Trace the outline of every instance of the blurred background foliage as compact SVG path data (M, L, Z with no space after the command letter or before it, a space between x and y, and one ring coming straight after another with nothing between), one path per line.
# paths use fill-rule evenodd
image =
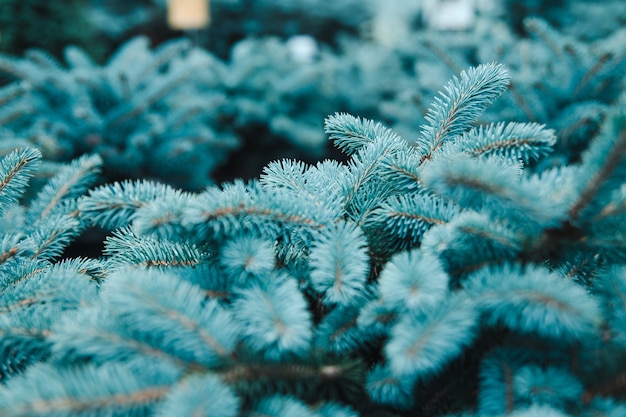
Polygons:
M99 34L98 29L89 18L89 1L81 0L47 1L43 0L0 0L0 51L11 54L20 55L30 48L40 48L60 57L64 48L69 44L74 44L87 48L92 56L102 59L107 50L107 46L98 41Z
M75 0L55 2L36 0L0 0L0 50L4 56L41 66L41 55L28 52L36 47L57 61L52 64L71 74L71 86L82 83L67 55L67 45L77 45L94 63L93 71L109 72L105 80L115 76L108 71L119 52L141 35L153 49L180 37L188 37L193 47L209 57L206 71L194 70L195 80L188 80L169 96L146 107L151 113L137 119L162 121L193 101L204 111L200 136L226 141L228 152L215 151L209 173L192 181L171 177L172 169L158 179L186 188L200 188L209 182L255 177L270 160L287 157L311 162L328 157L341 158L328 143L322 130L323 117L336 112L347 112L380 121L410 140L418 135L418 128L437 89L464 68L492 61L503 62L512 73L512 87L480 122L496 120L539 121L557 129L559 140L554 157L545 163L562 164L575 160L624 86L626 3L619 0L561 0L549 2L514 0L383 0L210 0L210 24L202 29L176 30L168 26L167 0ZM87 151L103 153L107 173L107 154L116 155L124 150L107 148L106 133L79 130L71 112L63 115L62 125L75 130L74 145L57 145L66 149L59 163ZM58 131L34 130L21 124L4 124L4 136L29 140L31 145L45 148L38 138L54 139ZM159 176L131 158L118 161L113 179L126 177ZM39 95L36 87L23 102L43 113L54 112L54 106L40 107L68 94ZM76 144L76 137L105 136L104 144L95 149ZM194 161L178 158L181 146L168 143L161 141L177 155L176 163L193 171ZM5 85L30 79L10 72L0 67ZM148 76L155 77L168 73L171 63L164 59ZM157 152L158 161L145 160L145 166L156 166L169 155ZM126 129L146 137L138 126ZM185 63L187 54L170 58ZM3 110L15 100L2 102ZM152 77L146 84L159 85ZM54 119L45 125L60 125Z

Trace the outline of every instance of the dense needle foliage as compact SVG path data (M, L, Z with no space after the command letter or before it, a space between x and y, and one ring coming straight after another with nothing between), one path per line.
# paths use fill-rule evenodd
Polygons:
M42 304L36 296L54 282L26 270L37 260L18 243L34 241L45 224L27 221L31 235L6 240L6 268L17 271L1 284L2 318L16 328L29 328L42 311L56 311L37 340L16 365L13 352L20 351L21 338L3 339L0 360L7 372L0 390L0 414L10 416L59 415L256 416L447 416L617 416L626 412L624 377L626 294L625 244L626 122L623 98L607 111L598 132L575 164L536 166L549 156L557 139L553 129L534 122L499 122L475 125L487 109L509 87L510 75L502 65L493 63L470 68L450 80L430 106L418 138L412 145L381 124L342 113L327 117L324 131L348 159L343 163L327 160L313 165L286 159L268 163L259 179L226 183L194 194L146 180L125 181L76 191L65 205L73 216L109 230L102 258L85 266L79 260L56 263L54 255L45 259L54 271L64 267L63 283L88 278L86 293L68 287ZM22 207L17 202L38 152L24 149L3 159L3 209L23 212L28 219L52 213L48 196ZM65 180L53 180L43 195L64 189ZM64 296L76 301L67 308ZM71 165L76 169L91 158Z

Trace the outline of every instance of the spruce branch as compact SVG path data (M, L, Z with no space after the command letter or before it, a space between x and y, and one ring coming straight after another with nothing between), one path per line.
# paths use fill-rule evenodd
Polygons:
M184 211L183 226L193 228L199 240L210 239L218 239L244 231L258 231L275 237L281 233L281 229L297 231L317 230L336 220L333 212L305 199L300 201L294 201L291 197L291 193L272 188L271 190L263 189L256 181L246 186L241 180L231 184L225 184L223 190L212 188L190 200Z
M312 337L312 326L311 315L307 308L306 301L298 290L294 280L284 277L276 277L273 281L263 285L241 290L233 304L233 315L241 327L244 343L261 357L269 360L276 361L293 356L299 357L306 356Z
M0 214L4 212L9 206L16 203L26 187L34 169L36 168L36 164L41 157L41 153L37 150L33 149L26 149L22 150L16 150L4 157L0 162Z
M191 243L161 240L150 236L139 236L129 227L119 229L106 239L103 253L108 256L107 262L109 270L114 270L122 268L145 268L156 267L160 268L191 267L199 265L207 258L207 254Z
M459 213L460 208L451 202L439 198L437 195L415 194L394 195L385 200L372 213L364 227L375 231L381 240L385 240L393 252L417 247L423 236L431 227L448 223L451 219Z
M491 155L498 155L511 160L522 160L526 163L540 158L551 152L556 139L554 132L543 125L532 123L496 123L472 129L464 134L463 138L459 140L461 149L475 157Z
M171 274L142 271L122 270L108 277L106 286L102 293L104 301L113 306L118 314L118 319L137 332L138 336L152 340L156 347L180 357L184 360L197 362L207 367L216 367L230 360L234 351L240 326L232 319L232 315L214 301L205 302L204 295L197 287L177 279ZM157 331L161 336L155 340L151 334Z
M515 397L514 372L524 364L528 362L530 358L525 355L523 351L512 349L500 348L497 348L487 353L481 364L480 371L480 390L478 400L478 412L485 414L511 414L517 407L517 402Z
M364 291L369 272L369 260L367 254L367 243L361 231L353 223L337 223L335 227L326 229L321 232L313 243L309 256L309 262L312 267L310 277L312 288L323 295L322 302L326 304L349 304Z
M24 385L15 389L4 391L0 397L2 403L10 406L9 411L11 416L50 415L78 416L87 413L98 415L115 412L124 414L136 412L147 412L170 392L170 385L178 376L177 372L164 364L156 365L145 361L133 364L109 364L97 367L93 365L73 370L60 370L48 365L36 366L23 381ZM157 377L159 381L141 378L135 370L142 369ZM29 393L38 393L41 399L35 402L28 401ZM50 385L49 381L58 378L64 382Z
M620 181L622 174L622 166L623 156L626 151L626 120L623 114L615 113L608 116L603 125L603 130L584 155L583 164L580 171L580 183L583 187L577 201L569 208L568 215L574 222L578 222L585 209L590 206L601 192L609 188L609 190L617 185L612 179Z
M466 130L478 117L507 87L509 80L509 76L504 67L498 64L486 64L461 72L459 78L455 77L445 87L445 93L441 93L441 97L435 97L435 102L425 117L428 123L422 126L422 133L418 141L418 148L421 155L420 164L433 159L435 153L446 141L451 140Z
M203 415L209 415L217 417L236 417L241 406L241 399L237 397L231 388L217 377L213 375L195 375L187 378L169 393L160 407L160 415L164 417L193 417Z
M368 331L366 329L359 326L359 307L367 301L367 297L363 296L358 300L353 301L353 305L341 305L334 309L324 317L317 327L314 342L314 346L324 352L332 354L338 354L341 352L357 352L365 348L375 345L379 335Z
M444 271L439 259L430 253L417 250L402 252L392 257L380 273L378 281L378 290L383 303L402 313L410 312L417 315L427 315L438 307L448 295L448 284L449 278Z
M562 279L539 267L529 267L525 270L511 266L505 266L495 271L486 268L472 275L465 287L469 294L476 300L479 309L486 313L486 320L491 325L502 324L523 333L538 332L548 338L557 338L563 342L571 343L593 334L601 320L599 307L596 300L590 297L583 288Z
M326 118L324 128L325 132L334 143L337 148L349 155L353 154L360 149L378 139L384 141L388 140L392 142L401 140L397 134L379 123L357 117L344 113L337 113Z
M130 224L135 218L138 210L158 198L167 199L180 199L182 195L180 191L163 184L151 181L142 180L134 181L127 180L123 182L117 182L99 187L89 191L87 196L79 202L79 210L91 218L93 223L111 230Z
M96 155L91 156L85 155L75 160L61 168L57 174L52 178L38 194L36 199L31 202L26 214L30 221L44 221L54 213L63 203L81 196L87 192L88 188L94 185L101 168L102 162L101 158Z
M440 370L451 360L461 353L464 347L470 344L475 337L476 328L478 323L478 312L470 301L458 297L450 300L425 318L418 315L410 314L403 315L399 322L392 328L389 342L385 346L385 354L391 369L395 375L406 376L412 375L420 379L424 379Z

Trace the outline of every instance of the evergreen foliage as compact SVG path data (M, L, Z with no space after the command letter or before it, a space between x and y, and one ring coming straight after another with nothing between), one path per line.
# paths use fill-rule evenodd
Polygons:
M510 69L513 81L508 92L483 115L482 120L486 122L505 120L524 122L549 123L555 129L558 140L554 147L553 158L544 159L541 166L565 164L578 161L589 141L598 131L611 106L615 104L625 87L626 50L624 43L626 32L619 24L613 31L593 37L572 30L566 25L557 28L544 19L543 17L528 17L523 20L523 29L526 36L521 37L500 22L484 22L466 36L464 41L457 36L430 31L416 36L411 42L420 48L405 46L414 58L421 57L423 61L417 66L418 74L431 80L437 67L440 74L453 74L467 66L496 60L505 64ZM542 2L523 2L527 6L544 7ZM616 6L615 13L619 14L623 6ZM612 10L610 6L602 5L603 9Z
M221 101L220 97L198 100L199 85L216 83L211 56L197 48L192 48L188 40L175 40L151 50L147 38L139 37L126 43L101 68L85 52L75 46L65 49L66 67L43 51L32 50L23 58L0 56L0 70L18 80L3 89L4 105L2 109L3 133L11 139L4 146L37 146L48 161L66 161L87 152L97 152L104 160L104 172L108 180L157 177L174 184L197 189L211 182L211 173L239 142L228 132L220 132L212 120L220 115L212 111Z
M46 359L51 353L51 327L60 314L95 301L98 284L103 274L103 268L99 261L91 259L60 259L67 247L90 223L90 219L77 210L78 200L95 181L102 162L98 156L84 156L63 167L36 195L27 207L19 204L30 179L36 170L41 156L39 151L27 148L16 150L5 156L0 163L0 228L2 235L0 246L0 382L5 382L14 375L21 372L32 363Z
M17 55L30 48L40 48L56 56L61 56L66 44L76 44L89 49L91 54L99 58L103 51L96 40L95 28L91 25L88 13L87 2L83 0L68 0L61 2L52 2L43 0L1 0L0 5L0 26L2 30L0 38L0 52Z
M99 186L70 206L75 214L112 231L99 265L101 289L96 297L68 288L64 296L83 300L50 324L46 348L33 347L21 362L32 365L0 386L0 414L10 416L146 415L397 416L577 416L618 415L624 411L625 291L623 202L626 126L623 102L607 111L599 132L576 164L530 171L527 162L545 159L555 140L555 131L537 123L473 124L506 88L511 79L504 66L493 63L471 68L452 79L432 104L414 146L381 125L340 112L326 119L327 134L349 156L346 163L326 161L311 165L286 159L269 164L259 179L229 183L193 194L142 180ZM9 173L21 160L18 153L1 166ZM49 308L66 305L60 296L45 305ZM33 214L45 212L45 204L33 204ZM28 323L35 315L24 315L15 323ZM39 289L34 283L19 294Z
M392 47L375 39L335 34L332 42L317 37L278 30L280 37L238 39L230 43L226 59L178 39L150 50L146 38L136 38L125 43L104 66L95 65L85 53L75 48L67 49L65 66L40 51L30 51L21 59L5 56L0 62L2 71L20 80L0 90L0 119L5 137L19 138L19 143L4 141L3 146L7 151L17 146L37 146L47 160L66 161L85 152L97 152L105 159L104 172L109 181L139 178L157 179L182 188L198 190L216 180L256 177L267 162L277 157L292 157L309 163L331 154L323 131L322 117L333 112L346 112L382 122L411 143L420 138L419 122L428 127L428 105L437 88L465 67L493 61L504 62L514 80L507 91L480 116L479 124L494 123L485 129L506 129L503 120L520 123L551 124L557 139L550 157L526 161L536 170L577 162L625 87L626 50L625 31L618 26L611 32L589 36L572 31L565 17L560 20L526 17L521 34L489 15L478 15L476 27L461 33L421 30L400 39ZM248 1L216 2L217 13L248 7ZM269 2L265 5L285 10L298 14L299 6L292 2ZM334 6L341 17L353 2L349 1ZM371 5L360 5L366 16ZM515 125L507 125L513 135L517 134ZM37 120L28 116L37 112Z

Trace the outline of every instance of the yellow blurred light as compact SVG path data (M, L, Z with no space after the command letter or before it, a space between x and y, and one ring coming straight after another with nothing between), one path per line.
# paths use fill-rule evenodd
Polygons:
M209 0L168 0L168 23L171 28L180 30L197 29L203 28L209 25L210 21L209 8Z

